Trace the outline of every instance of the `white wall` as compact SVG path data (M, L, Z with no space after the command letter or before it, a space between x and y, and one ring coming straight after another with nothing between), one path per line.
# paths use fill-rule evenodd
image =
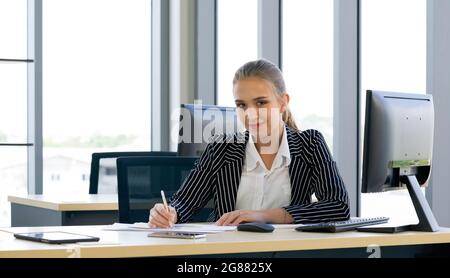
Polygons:
M442 226L450 226L450 166L449 162L450 158L450 1L446 0L428 0L427 7L427 93L431 93L433 96L435 112L435 126L434 141L433 164L430 184L431 194L427 196L438 223Z

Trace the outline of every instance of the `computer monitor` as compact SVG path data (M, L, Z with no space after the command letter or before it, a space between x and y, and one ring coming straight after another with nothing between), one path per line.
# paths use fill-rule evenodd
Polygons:
M180 121L178 143L178 156L200 156L205 149L208 143L208 141L214 134L228 134L243 130L242 124L241 124L236 115L236 109L233 107L224 107L212 105L192 104L181 104Z
M393 189L397 189L406 186L410 195L419 220L419 224L396 227L366 227L358 230L377 232L395 232L407 230L428 231L436 231L439 227L435 218L419 186L426 184L430 175L433 146L434 112L432 96L427 95L387 92L367 90L365 124L362 181L361 193L378 192Z

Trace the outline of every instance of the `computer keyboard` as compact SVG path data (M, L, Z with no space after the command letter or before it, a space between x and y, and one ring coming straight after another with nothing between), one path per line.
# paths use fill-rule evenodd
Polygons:
M376 217L374 218L351 218L350 220L330 222L325 222L310 224L303 225L296 228L297 231L312 232L331 232L333 233L354 230L359 227L387 223L389 219L388 217Z

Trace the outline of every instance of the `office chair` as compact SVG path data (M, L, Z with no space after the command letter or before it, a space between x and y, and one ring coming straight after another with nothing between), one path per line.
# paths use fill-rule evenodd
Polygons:
M149 210L157 203L162 203L160 190L164 190L166 197L169 198L177 191L193 167L198 157L121 157L117 159L119 204L119 219L120 223L148 222ZM212 208L204 208L191 220L197 222L207 221L207 215L212 214Z
M124 156L131 157L154 156L175 156L178 154L175 152L153 151L148 152L109 152L93 153L92 156L91 162L90 175L89 194L98 194L99 179L100 171L100 160L105 159L113 159ZM116 162L112 163L114 179L110 179L114 182L116 182L116 175L117 171L116 166Z

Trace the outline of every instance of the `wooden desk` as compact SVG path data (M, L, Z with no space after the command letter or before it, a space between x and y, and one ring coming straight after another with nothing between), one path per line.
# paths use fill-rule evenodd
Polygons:
M117 194L96 194L74 195L47 195L8 196L8 201L11 202L11 227L30 226L54 226L77 225L96 225L111 224L118 221L118 199Z
M67 226L63 227L33 227L7 228L1 229L7 248L3 248L4 244L0 243L0 257L21 256L33 256L36 243L29 242L34 249L26 250L24 241L14 239L12 233L18 232L43 231L64 231L91 235L101 237L100 243L69 244L60 246L66 248L66 253L58 253L56 249L43 255L90 258L95 257L141 257L164 256L197 256L195 255L218 257L229 255L247 257L367 257L372 254L366 249L371 246L381 246L380 257L411 257L423 255L428 256L448 256L450 252L450 228L444 228L436 233L414 232L407 232L395 234L382 234L353 232L333 233L315 233L297 232L292 229L279 229L271 233L227 232L216 234L210 234L204 239L193 240L181 239L149 238L146 232L134 231L104 231L101 226ZM42 243L41 246L50 246ZM13 247L16 242L17 248Z

